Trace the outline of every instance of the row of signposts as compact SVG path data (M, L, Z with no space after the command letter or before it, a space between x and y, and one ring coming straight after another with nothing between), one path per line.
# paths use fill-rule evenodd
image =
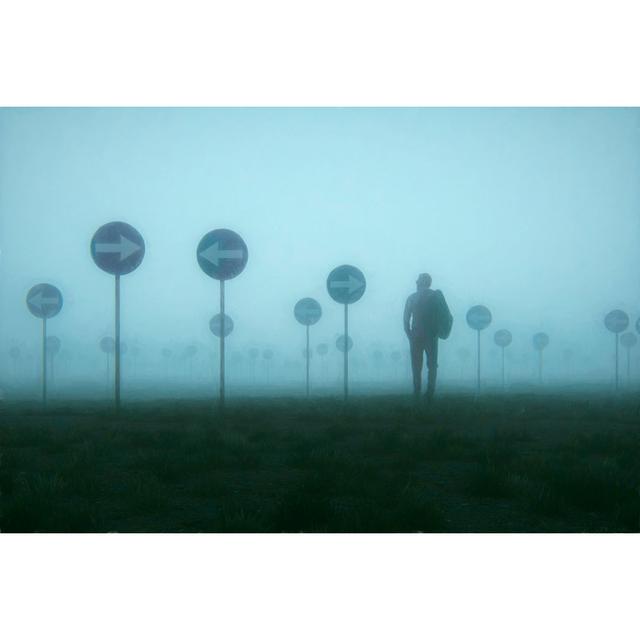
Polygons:
M606 315L604 321L605 327L615 335L615 389L619 390L619 342L627 349L627 378L630 378L630 350L637 342L637 336L632 333L625 333L621 336L619 335L629 327L629 317L623 310L613 310ZM490 310L482 305L477 305L470 308L466 316L467 323L473 329L477 331L477 391L480 391L481 378L480 341L480 332L485 329L491 324L492 318ZM542 383L543 359L543 351L549 344L549 335L543 332L539 332L533 335L533 345L538 354L538 370L539 382ZM502 383L503 389L505 382L505 348L512 343L512 333L504 328L494 333L494 343L502 349ZM636 322L636 331L640 334L640 317Z
M120 277L138 269L145 255L145 243L140 233L130 225L122 222L111 222L99 228L91 240L90 251L95 264L104 271L114 276L115 292L114 316L115 338L104 338L100 346L104 352L115 356L114 381L116 409L121 405L121 356L123 352L120 327L121 309ZM197 246L196 254L197 262L205 274L219 282L219 311L210 321L210 330L220 340L219 357L219 395L221 409L225 402L225 339L233 330L233 321L225 312L225 282L238 276L245 269L248 259L247 245L237 233L227 229L217 229L206 234ZM349 334L349 305L358 301L366 290L366 280L363 273L353 265L342 265L330 272L326 284L328 293L333 300L344 306L344 331L335 345L343 354L343 379L345 400L349 393L349 352L354 344ZM35 286L27 293L27 305L32 314L42 320L42 402L47 403L47 321L56 316L63 307L63 295L54 285L43 283ZM306 394L310 393L310 327L318 322L322 315L322 309L318 301L312 298L301 298L294 307L294 316L306 329ZM480 333L492 323L492 314L486 306L477 305L470 308L466 316L467 324L477 332L477 392L481 384ZM615 334L615 387L619 387L618 362L619 335L629 326L628 314L615 309L605 316L605 326ZM501 329L494 334L494 341L502 350L502 385L505 380L504 349L512 343L512 335L507 329ZM534 347L539 353L539 377L542 381L542 353L549 343L549 336L545 333L536 333L533 338ZM622 344L629 349L638 341L635 334L622 335ZM635 327L640 333L640 318ZM630 361L628 356L627 367L629 371Z

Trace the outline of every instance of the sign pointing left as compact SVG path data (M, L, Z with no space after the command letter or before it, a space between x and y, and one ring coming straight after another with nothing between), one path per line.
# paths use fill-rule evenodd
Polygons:
M217 268L222 259L235 260L242 260L244 256L244 251L241 249L221 249L218 241L215 242L199 252L199 256L208 261Z
M63 304L63 300L61 292L53 285L46 283L41 283L31 288L28 293L26 299L27 306L30 312L36 317L42 319L42 400L44 405L46 405L47 395L47 320L57 315L60 311Z
M37 317L42 319L51 318L58 314L62 307L62 294L55 286L44 283L35 286L30 290L27 296L27 305L31 313Z

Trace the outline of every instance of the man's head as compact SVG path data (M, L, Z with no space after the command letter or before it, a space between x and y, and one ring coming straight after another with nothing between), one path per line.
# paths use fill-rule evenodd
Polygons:
M422 290L427 289L431 286L432 280L431 276L427 273L423 273L418 276L418 278L416 282L418 290Z

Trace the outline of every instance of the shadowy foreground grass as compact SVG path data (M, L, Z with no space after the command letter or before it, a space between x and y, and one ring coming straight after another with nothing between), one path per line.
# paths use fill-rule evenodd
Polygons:
M602 397L516 395L475 400L466 396L445 396L429 409L402 398L376 397L355 399L346 405L334 399L243 400L231 404L223 417L203 402L133 405L117 415L97 406L55 407L45 414L29 404L0 409L0 527L3 532L419 532L575 532L634 532L640 529L640 423L634 398L613 400Z

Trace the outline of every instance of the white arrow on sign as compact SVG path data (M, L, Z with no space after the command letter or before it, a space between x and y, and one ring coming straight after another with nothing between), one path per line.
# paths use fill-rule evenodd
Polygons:
M330 288L344 288L348 289L349 296L350 295L365 285L365 283L359 280L350 274L347 281L334 281L330 282Z
M42 291L37 291L39 292L34 295L28 300L29 304L42 311L43 307L48 306L54 306L58 305L59 301L59 297L49 298L44 297Z
M124 236L120 234L120 241L116 243L96 243L96 253L120 253L120 263L141 249L141 247Z
M200 252L200 256L210 262L217 267L221 259L227 259L242 260L244 256L244 253L242 249L220 249L218 240L216 242Z

